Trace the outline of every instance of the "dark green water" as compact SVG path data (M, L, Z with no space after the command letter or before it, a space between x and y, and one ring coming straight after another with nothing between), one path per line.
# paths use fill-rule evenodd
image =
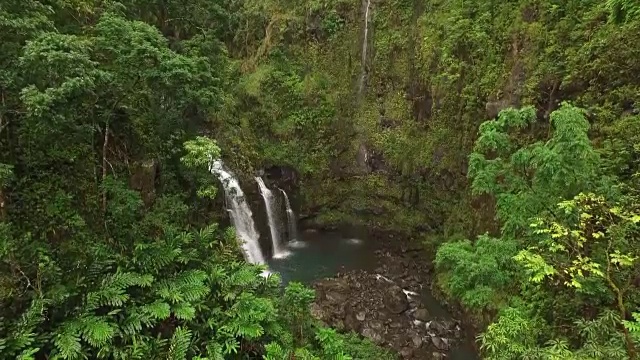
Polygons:
M279 272L285 284L291 281L296 281L309 284L315 280L333 276L338 272L359 269L372 269L377 265L373 247L366 237L365 232L357 229L348 229L338 232L313 232L305 231L300 233L299 240L289 244L287 248L292 254L285 258L268 260L268 264L271 271Z

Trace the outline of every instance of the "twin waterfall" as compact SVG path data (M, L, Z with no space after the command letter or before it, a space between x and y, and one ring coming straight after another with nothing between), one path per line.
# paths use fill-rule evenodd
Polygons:
M277 214L276 203L272 191L266 187L265 183L261 177L255 177L256 181L258 185L265 204L272 241L273 255L274 258L279 258L286 257L289 253L284 249L284 245L281 239L280 229L277 225L276 214Z
M221 160L216 160L211 163L209 171L220 180L223 186L227 205L231 220L236 230L236 234L246 261L255 264L267 264L260 243L260 235L254 222L252 212L236 177L228 170L224 166ZM256 181L265 204L272 243L273 258L279 258L286 257L289 253L286 249L278 223L277 213L279 214L276 197L260 177L256 177ZM285 190L280 189L285 199L289 239L294 240L297 235L296 219Z

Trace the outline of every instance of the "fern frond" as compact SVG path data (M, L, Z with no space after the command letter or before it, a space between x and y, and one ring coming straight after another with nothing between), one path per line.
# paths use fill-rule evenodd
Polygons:
M32 301L30 305L20 318L11 332L9 337L6 342L6 347L13 352L19 352L27 349L34 344L37 331L36 330L37 326L44 320L44 316L43 316L47 302L41 298L37 298Z
M223 346L219 343L215 341L209 341L206 346L206 352L209 357L213 360L224 360Z
M146 305L141 308L142 312L149 315L153 319L163 320L167 319L170 315L170 305L157 299L154 303Z
M163 299L175 304L186 301L191 302L197 301L209 293L210 289L205 283L208 278L207 274L203 271L199 270L190 270L179 273L174 279L160 281L155 292Z
M55 336L53 341L62 359L77 359L81 357L82 347L80 341L81 330L82 326L78 321L70 321L63 325L60 332Z
M218 231L218 225L216 224L211 224L199 230L198 237L200 242L211 242L214 240L216 231Z
M281 345L275 342L271 342L265 346L266 353L264 357L264 360L276 360L285 359L289 358L290 354L286 351L283 349Z
M26 349L19 354L16 358L16 360L35 360L35 354L39 352L41 348L28 348L30 349ZM2 350L1 346L0 350Z
M121 306L129 300L128 288L133 286L146 287L150 286L154 278L150 275L141 275L136 273L116 271L118 272L107 276L103 279L101 289L91 292L86 295L85 306L85 310L91 311L103 306L108 306L117 307Z
M179 303L174 306L172 310L176 317L177 318L181 320L191 320L195 318L196 310L195 308L188 303Z
M191 338L192 334L190 330L181 327L177 327L172 337L167 358L173 360L182 360L186 359L187 353L191 342Z
M82 338L93 347L100 347L109 343L113 338L116 331L116 327L103 318L97 317L87 317L82 319Z

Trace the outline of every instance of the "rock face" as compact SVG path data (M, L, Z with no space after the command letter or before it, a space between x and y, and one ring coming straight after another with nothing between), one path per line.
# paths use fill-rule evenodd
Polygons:
M288 192L292 192L293 189L297 187L298 183L299 176L296 170L289 166L283 166L273 165L265 168L260 176L265 175L267 182L276 187L284 189Z
M1 188L0 189L0 221L1 221L5 219L7 214L6 212L6 208L5 197L3 192Z
M312 314L329 325L345 331L354 331L380 345L394 349L402 359L444 359L447 352L461 336L461 326L458 320L437 318L431 315L427 308L422 302L420 294L423 288L430 287L424 280L429 278L429 268L425 265L418 248L405 247L392 251L381 250L376 252L380 266L374 271L356 270L318 281L314 285L316 292L316 301L312 308Z
M153 160L148 160L137 163L132 171L132 175L129 181L130 187L140 192L144 203L148 207L152 205L156 196L156 183L159 173L159 167L157 161Z
M384 160L381 154L367 147L367 145L363 143L364 144L360 144L355 157L356 167L356 174L366 174L377 171L386 171L386 168Z
M500 112L505 109L511 106L511 103L507 100L502 99L500 100L494 101L490 101L486 103L485 107L487 114L488 117L492 119L497 118Z
M369 151L365 144L361 144L358 149L358 151L356 155L356 162L361 173L369 173L373 170L372 169L369 163L370 161L370 156Z

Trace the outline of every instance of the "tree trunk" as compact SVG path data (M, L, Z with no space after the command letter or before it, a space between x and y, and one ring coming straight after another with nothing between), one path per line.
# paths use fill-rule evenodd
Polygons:
M106 180L107 174L107 167L108 163L107 158L107 154L109 139L109 122L107 121L105 128L103 144L102 151L102 183L103 187L102 200L102 206L103 214L106 219L107 197L107 192L104 186Z
M628 329L623 325L624 336L628 354L630 360L634 360L637 359L635 346L633 340L630 335ZM618 309L620 313L621 321L624 321L626 318L626 309L624 304L622 292L618 289L616 289L617 297Z

